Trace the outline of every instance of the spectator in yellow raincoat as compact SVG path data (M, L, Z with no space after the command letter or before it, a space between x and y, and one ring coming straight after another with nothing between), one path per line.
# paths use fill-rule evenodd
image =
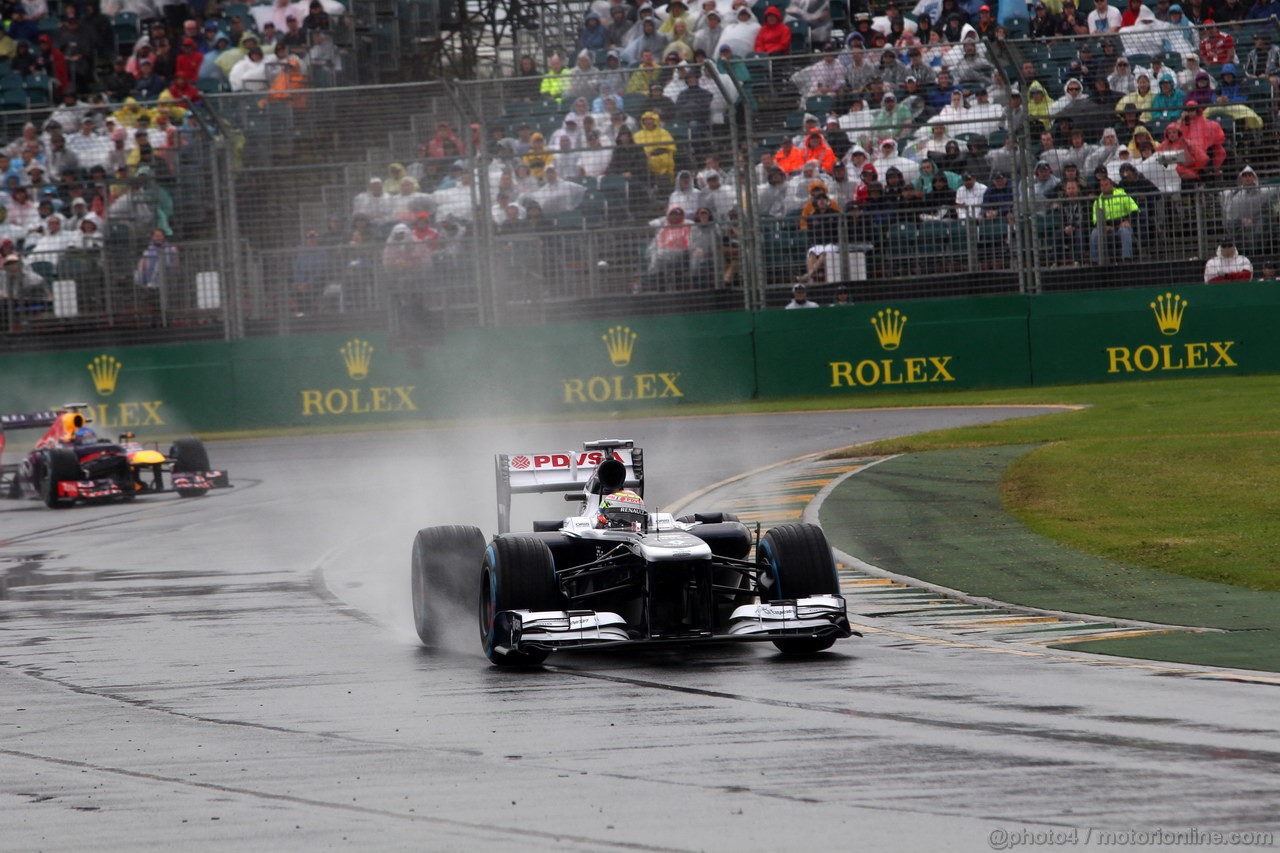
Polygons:
M529 152L523 156L524 163L528 166L533 177L541 181L546 168L553 163L554 153L545 146L545 136L540 133L534 133L530 138L531 146Z
M634 140L644 151L648 159L648 163L650 179L657 183L669 183L673 180L675 172L675 155L677 147L671 134L662 126L659 114L650 110L641 116L641 127L634 135Z

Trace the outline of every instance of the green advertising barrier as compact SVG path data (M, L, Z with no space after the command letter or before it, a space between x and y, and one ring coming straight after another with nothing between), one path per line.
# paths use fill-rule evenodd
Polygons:
M482 364L486 391L503 409L548 412L601 412L646 406L733 401L752 398L754 387L752 339L753 315L743 312L639 318L502 331L475 330L460 348L450 347L455 358L461 356L472 369ZM455 402L459 411L476 411L483 401L468 399ZM492 408L493 399L482 403Z
M241 428L259 428L319 424L364 423L425 417L422 381L408 365L404 353L392 351L384 334L324 334L240 340L232 343L232 385L234 389L234 406Z
M1017 295L860 304L849 307L765 312L756 317L756 365L759 396L842 395L862 392L1016 386L1030 385L1026 298Z
M6 355L0 365L0 408L6 413L49 409L69 402L86 403L95 426L107 434L128 430L153 430L168 433L194 429L224 429L236 426L229 366L230 349L222 342Z
M1280 371L1280 337L1274 332L1280 317L1280 287L1272 284L1241 283L1129 289L1071 294L1044 294L1029 300L1033 383L1039 385Z
M530 413L614 411L646 406L748 399L752 392L751 314L729 313L516 328L450 330L442 344L418 350L392 351L383 335L345 336L327 335L236 342L233 380L237 407L244 426L361 422Z
M124 347L4 356L0 361L0 412L36 411L69 402L87 402L96 425L108 433L125 429L160 433L450 419L486 415L623 412L649 406L893 390L1024 386L1241 372L1280 372L1280 287L1244 283L1076 293L871 303L834 309L704 314L517 328L453 330L441 344L417 350L394 351L383 334L320 334L211 343Z
M739 312L505 329L473 329L450 332L442 344L418 350L394 351L383 334L320 334L214 343L127 347L4 356L0 376L0 394L5 412L40 410L68 402L89 402L95 423L107 428L152 428L165 431L273 428L297 425L390 422L493 414L615 411L647 406L749 399L753 394L752 315Z

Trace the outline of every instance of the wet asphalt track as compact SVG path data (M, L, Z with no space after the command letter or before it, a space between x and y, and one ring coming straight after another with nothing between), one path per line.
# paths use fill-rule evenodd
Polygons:
M863 440L1006 416L1009 410L985 409L809 414L635 422L629 426L539 426L503 436L496 428L212 444L213 463L229 467L239 488L193 502L169 498L55 512L34 503L0 504L0 850L305 849L524 850L923 850L1103 849L1101 832L1280 832L1280 740L1275 724L1280 688L1222 680L1198 671L956 644L881 631L809 661L784 661L764 645L677 652L552 657L544 671L516 673L494 670L482 659L469 614L454 651L428 653L417 645L408 617L408 553L413 531L426 523L465 522L493 530L492 452L570 449L584 437L633 437L646 448L650 504L658 504L762 464ZM563 516L565 504L549 497L516 504L526 518ZM1147 844L1146 849L1213 849L1210 845Z

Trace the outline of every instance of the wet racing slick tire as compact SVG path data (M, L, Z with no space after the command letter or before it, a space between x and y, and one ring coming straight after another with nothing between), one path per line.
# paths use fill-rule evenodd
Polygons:
M492 541L485 551L481 572L479 603L479 624L483 650L487 658L495 665L513 667L538 665L547 657L549 651L533 649L503 653L497 649L496 618L501 611L521 609L534 611L563 610L565 605L557 583L553 554L543 541L529 537L503 536Z
M810 524L788 524L770 529L762 539L757 554L757 562L761 569L758 593L762 602L797 599L818 595L839 595L839 583L833 555L822 529ZM779 639L773 642L785 654L809 654L829 648L835 641L834 637Z
M485 549L485 535L475 526L454 526L425 527L416 534L412 550L411 575L412 604L416 631L423 644L432 645L441 641L444 624L451 613L469 613L469 605Z
M174 459L172 471L176 473L195 472L205 472L211 469L206 448L200 440L195 438L182 438L174 441L170 449L169 456ZM183 498L204 496L208 493L208 489L177 489L178 495Z
M66 508L75 502L58 497L58 484L61 482L82 480L82 473L78 458L74 450L63 447L55 447L43 451L41 461L41 473L37 486L39 494L46 505L51 508Z

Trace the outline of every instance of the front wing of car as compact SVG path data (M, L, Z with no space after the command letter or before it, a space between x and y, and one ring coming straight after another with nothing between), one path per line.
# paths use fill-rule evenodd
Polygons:
M119 498L127 494L126 487L115 479L105 478L75 481L60 481L57 485L58 497L65 500L92 501ZM171 485L167 488L157 488L150 484L132 492L136 494L151 494L182 491L197 492L218 488L230 488L229 476L226 471L177 472L171 475Z
M702 630L637 638L628 631L626 620L616 613L589 610L549 611L512 610L499 612L495 617L495 649L501 653L530 649L556 650L598 648L627 644L681 644L710 641L765 641L800 638L845 638L855 635L848 623L845 600L839 595L820 595L807 598L738 606L732 613L725 633Z

